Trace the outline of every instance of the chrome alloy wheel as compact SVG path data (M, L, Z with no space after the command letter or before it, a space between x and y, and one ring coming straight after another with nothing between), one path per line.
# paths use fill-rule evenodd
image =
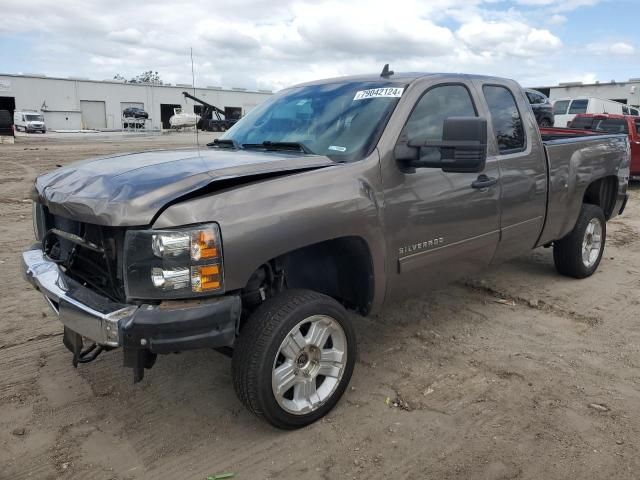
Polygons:
M586 228L582 244L582 260L585 267L590 268L596 263L599 257L602 246L602 226L598 218L592 218Z
M341 381L347 362L347 341L343 328L334 318L324 315L314 315L298 323L286 336L280 346L273 365L272 374L272 388L274 396L281 408L291 414L298 415L308 414L321 406L333 395Z

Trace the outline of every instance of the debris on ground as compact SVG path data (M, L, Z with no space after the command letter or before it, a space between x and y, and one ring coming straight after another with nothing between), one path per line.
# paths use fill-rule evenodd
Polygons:
M399 408L406 411L411 411L412 409L408 402L405 401L400 395L401 394L396 394L396 398L393 400L389 397L388 396L385 400L385 404L390 407Z
M17 428L12 431L13 436L14 435L17 436L21 436L25 435L26 431L25 428Z
M232 478L236 475L235 474L231 472L227 472L227 473L218 474L210 476L208 476L206 480L222 480Z
M509 306L516 306L516 304L514 300L502 299L495 299L494 302L497 303Z
M592 403L588 405L590 406L589 407L595 410L603 412L606 412L610 410L609 407L604 404Z

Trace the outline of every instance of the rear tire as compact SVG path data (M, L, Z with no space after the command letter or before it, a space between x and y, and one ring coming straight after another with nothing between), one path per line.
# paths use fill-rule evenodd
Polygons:
M544 128L553 126L552 125L552 122L548 119L544 118L540 121L540 125L539 126Z
M287 290L262 303L248 319L234 348L232 363L232 372L235 391L241 401L250 411L280 429L296 429L312 423L326 415L341 398L349 382L354 368L356 353L355 331L343 306L328 296L307 290Z
M598 267L604 251L606 239L606 222L603 210L598 206L584 203L573 230L561 240L554 242L553 256L556 269L560 274L580 279L591 276Z

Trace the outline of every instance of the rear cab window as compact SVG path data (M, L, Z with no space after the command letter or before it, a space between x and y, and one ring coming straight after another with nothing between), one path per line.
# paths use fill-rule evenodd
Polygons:
M589 99L580 99L578 100L573 100L570 105L568 113L571 114L575 114L586 113L587 111Z
M483 93L490 111L493 128L500 154L507 154L519 152L525 149L526 141L523 122L514 97L512 93L508 88L498 85L483 85Z
M627 120L622 118L609 118L587 117L576 117L571 123L571 128L592 130L604 133L615 134L628 134L629 130Z
M628 134L629 132L628 125L626 119L618 118L613 118L609 119L603 119L596 122L593 129L597 131L609 133L614 134Z
M593 129L594 117L576 117L571 121L570 126L571 128L580 129Z

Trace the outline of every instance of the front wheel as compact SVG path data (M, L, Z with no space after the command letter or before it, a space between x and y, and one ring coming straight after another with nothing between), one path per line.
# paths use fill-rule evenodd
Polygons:
M603 211L599 206L588 204L583 204L579 217L573 230L564 238L554 243L553 255L556 268L559 273L579 279L591 276L599 266L604 250L606 238L606 221Z
M353 371L356 354L355 332L344 308L333 299L325 295L305 290L287 290L264 302L248 319L234 348L232 367L234 386L239 399L252 412L278 428L293 429L305 426L321 418L333 408L345 391Z

